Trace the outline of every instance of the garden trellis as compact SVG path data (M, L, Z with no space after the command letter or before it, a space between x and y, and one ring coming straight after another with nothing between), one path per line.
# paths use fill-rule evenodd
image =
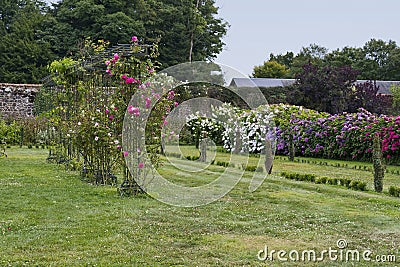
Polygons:
M53 159L60 163L64 162L68 166L82 171L82 176L90 182L98 184L112 184L116 182L115 172L123 172L125 186L134 187L139 190L125 166L124 154L122 150L122 126L129 101L134 94L146 86L144 81L153 74L154 68L152 61L157 55L157 47L152 45L139 45L137 39L133 37L131 44L122 44L105 49L103 41L95 45L88 43L85 47L82 58L78 60L67 58L53 62L50 68L53 73L44 84L38 102L42 104L41 111L48 109L46 113L50 118L49 132L53 132L52 145L50 152L49 159Z

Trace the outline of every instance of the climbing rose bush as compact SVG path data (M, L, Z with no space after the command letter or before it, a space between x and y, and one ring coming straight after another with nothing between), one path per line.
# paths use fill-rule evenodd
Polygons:
M124 150L122 146L122 132L125 114L139 117L144 109L149 109L152 104L161 103L154 108L154 114L149 125L149 133L160 132L163 120L174 105L174 92L167 92L166 96L155 94L149 89L150 85L149 79L155 75L153 62L158 54L156 46L151 47L149 53L143 57L143 47L139 44L137 36L132 36L129 48L112 54L104 53L106 48L103 42L88 45L88 50L95 53L88 58L82 58L78 60L70 60L66 59L53 65L54 77L58 92L56 107L51 113L53 125L61 132L62 143L68 157L81 162L84 168L91 171L96 176L96 182L107 183L111 172L119 172L122 167L125 178L132 180L126 167L125 158L129 155L129 151ZM141 94L141 102L136 106L128 105L134 94ZM142 169L146 167L144 162L140 162L136 168ZM156 153L157 149L153 148L149 153ZM153 140L153 145L161 143ZM95 63L91 58L96 58ZM155 139L155 135L149 139Z

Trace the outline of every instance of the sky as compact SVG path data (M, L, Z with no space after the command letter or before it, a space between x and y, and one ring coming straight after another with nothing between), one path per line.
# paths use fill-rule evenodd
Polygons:
M393 40L400 46L400 25L399 20L400 0L394 0L216 0L216 4L220 7L219 16L227 21L231 26L224 40L226 44L222 53L217 57L216 62L231 66L247 75L251 75L254 66L263 64L269 57L270 53L279 54L289 51L298 53L301 49L315 43L326 48L330 51L347 46L354 47L361 47L372 38L386 40Z
M219 16L231 25L224 39L226 45L215 61L229 66L236 69L246 75L251 75L254 66L263 64L269 57L270 53L278 54L290 51L298 53L301 49L315 43L326 48L330 51L347 46L354 47L361 47L372 38L386 40L393 40L400 46L400 25L399 20L400 0L215 0L217 5L220 9Z

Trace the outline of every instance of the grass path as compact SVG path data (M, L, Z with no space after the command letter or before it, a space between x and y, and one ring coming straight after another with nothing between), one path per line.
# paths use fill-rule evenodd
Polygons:
M400 262L400 199L370 192L359 192L338 187L305 183L287 180L277 176L269 177L255 193L248 193L248 176L224 198L207 206L195 208L181 208L168 206L148 197L120 198L113 187L97 187L81 182L77 174L64 171L61 167L45 163L46 150L12 149L7 151L8 158L0 160L0 266L314 266L396 266L394 263L355 262L351 263L325 261L320 263L281 262L277 261L264 263L257 260L257 253L267 245L270 249L301 250L314 249L318 252L335 246L339 238L347 239L349 249L371 249L374 254L392 254L397 256L397 266ZM321 169L314 165L297 163L290 167L287 162L276 162L275 173L292 168L299 171L314 172L329 172L352 176L361 173L325 166ZM174 167L167 164L162 171L173 179L183 182L188 178L195 184L220 171L219 167L211 166L209 174L198 174L191 177L177 176ZM393 184L398 183L398 176L387 179Z

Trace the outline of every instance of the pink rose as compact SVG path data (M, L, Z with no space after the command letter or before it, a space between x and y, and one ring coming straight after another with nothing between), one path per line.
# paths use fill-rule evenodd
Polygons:
M146 101L145 107L148 109L149 109L151 105L151 102L150 97L149 99L147 96Z
M125 80L126 84L131 84L136 80L133 78L128 78Z
M174 91L170 91L168 94L167 98L168 100L172 100L173 99L175 95Z
M128 113L132 115L132 114L136 116L136 117L140 116L140 112L139 108L135 107L134 108L131 104L129 107L128 105Z

